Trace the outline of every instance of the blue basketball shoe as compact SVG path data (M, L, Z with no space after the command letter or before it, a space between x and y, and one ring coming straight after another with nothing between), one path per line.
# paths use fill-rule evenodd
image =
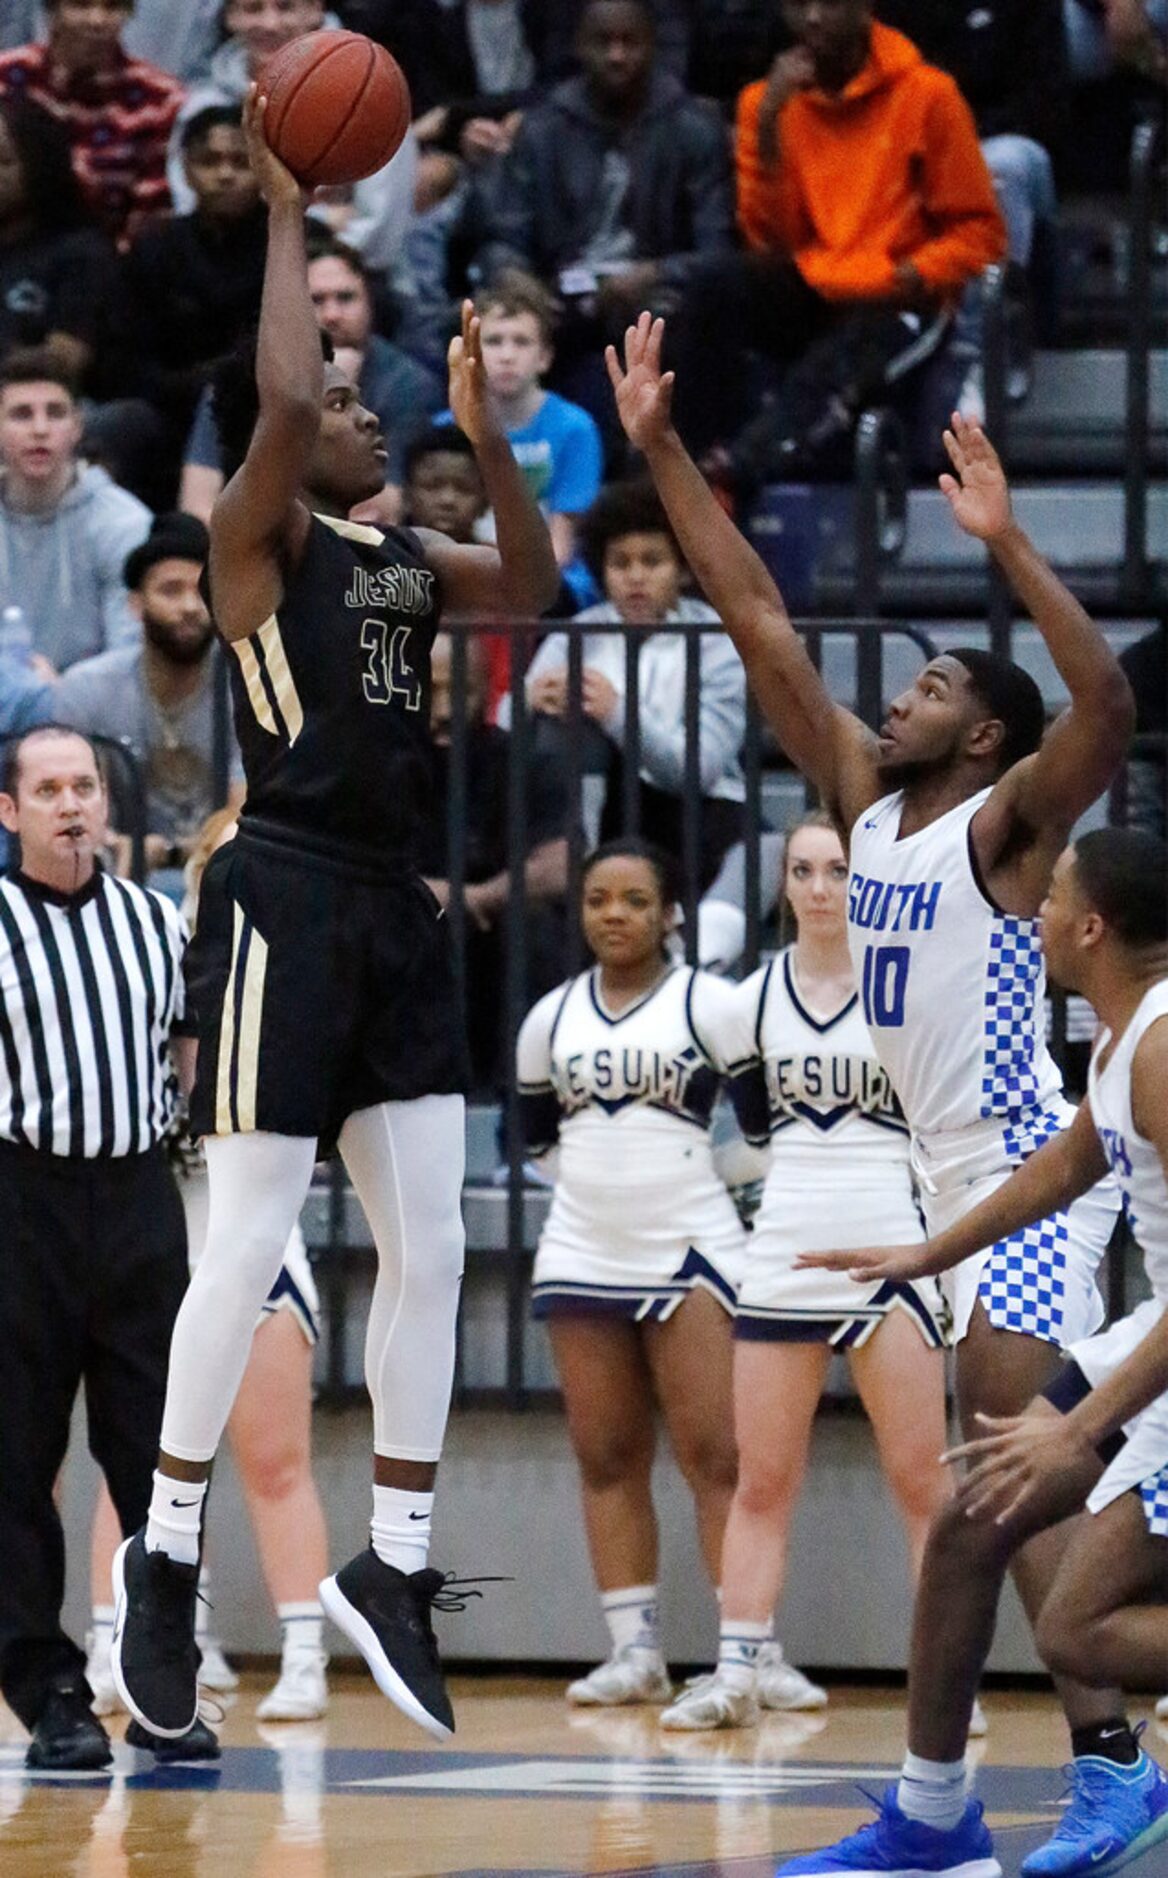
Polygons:
M1108 1878L1168 1839L1168 1774L1142 1750L1138 1762L1126 1767L1096 1756L1083 1756L1070 1763L1065 1771L1070 1782L1070 1803L1053 1837L1024 1860L1021 1869L1024 1878L1079 1878L1079 1874L1091 1874L1091 1878Z
M971 1799L958 1826L945 1832L909 1819L898 1806L896 1786L886 1788L878 1819L832 1847L802 1855L778 1867L775 1878L810 1878L822 1874L846 1874L850 1878L1002 1878L1002 1868L994 1855L991 1836L983 1820L983 1807Z

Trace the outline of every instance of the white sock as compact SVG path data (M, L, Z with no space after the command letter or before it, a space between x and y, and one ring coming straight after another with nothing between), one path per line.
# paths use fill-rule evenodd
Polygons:
M170 1478L156 1469L153 1476L154 1483L146 1528L145 1543L147 1551L162 1550L174 1561L197 1566L203 1508L208 1485L206 1480L195 1482Z
M377 1557L387 1564L407 1574L424 1569L428 1560L434 1492L420 1493L374 1484L371 1541Z
M91 1647L94 1654L109 1655L115 1618L115 1606L107 1604L98 1605L94 1604L91 1613Z
M282 1663L287 1664L292 1657L304 1653L320 1654L322 1648L323 1622L323 1608L318 1600L282 1603L277 1606L277 1613L282 1629Z
M601 1603L615 1654L629 1647L660 1653L660 1635L657 1585L643 1585L623 1588L602 1594Z
M958 1825L964 1813L966 1804L966 1769L964 1759L946 1763L928 1760L908 1752L905 1757L896 1801L906 1817L941 1831L951 1831Z
M774 1621L754 1622L723 1618L720 1626L717 1674L730 1688L751 1693L755 1685L758 1655L763 1644L769 1640Z

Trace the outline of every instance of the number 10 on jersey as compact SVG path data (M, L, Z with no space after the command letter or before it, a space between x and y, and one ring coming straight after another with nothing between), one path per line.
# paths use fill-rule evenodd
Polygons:
M862 971L861 995L865 1021L871 1027L895 1028L903 1025L910 951L906 946L869 946L865 948Z

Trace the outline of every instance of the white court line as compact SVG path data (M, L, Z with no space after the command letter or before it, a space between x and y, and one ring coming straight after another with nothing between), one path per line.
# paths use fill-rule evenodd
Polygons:
M819 1764L796 1767L718 1761L707 1764L573 1759L561 1761L542 1760L445 1769L409 1775L391 1775L339 1783L346 1788L446 1791L455 1790L487 1793L631 1793L652 1796L711 1797L811 1791L826 1785L867 1780L889 1781L897 1771L887 1767L838 1767Z

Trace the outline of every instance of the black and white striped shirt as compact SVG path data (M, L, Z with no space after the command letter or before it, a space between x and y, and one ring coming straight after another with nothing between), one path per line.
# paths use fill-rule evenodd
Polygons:
M186 936L178 909L161 896L98 870L82 890L69 896L15 871L0 877L0 1138L61 1156L114 1157L145 1151L159 1140L173 1119L177 1090L167 1044L183 1010L182 955Z

